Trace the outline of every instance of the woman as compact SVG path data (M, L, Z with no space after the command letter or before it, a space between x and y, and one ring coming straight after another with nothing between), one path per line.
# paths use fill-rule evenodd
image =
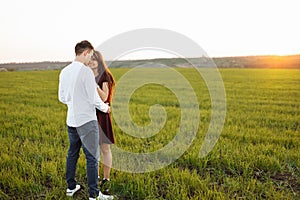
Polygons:
M109 194L110 184L110 173L112 162L112 154L110 149L110 145L115 143L114 133L113 133L111 116L110 113L104 113L98 110L96 112L99 125L99 129L100 139L99 141L101 152L103 156L104 176L100 183L100 187L103 193ZM115 83L114 79L103 58L99 51L95 51L89 63L89 67L93 70L98 87L97 90L100 97L105 103L111 104L112 100ZM100 164L99 166L98 172L100 172Z

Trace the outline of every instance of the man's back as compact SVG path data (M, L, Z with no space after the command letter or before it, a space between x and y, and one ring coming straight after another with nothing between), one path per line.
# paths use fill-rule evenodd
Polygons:
M90 121L96 120L95 107L94 103L95 99L95 90L96 88L93 74L91 70L83 64L79 62L74 61L62 70L60 74L59 91L59 100L68 106L67 121L67 125L73 127L77 127Z

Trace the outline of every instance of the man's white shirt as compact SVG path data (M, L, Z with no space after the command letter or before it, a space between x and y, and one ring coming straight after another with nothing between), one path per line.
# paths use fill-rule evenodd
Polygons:
M93 120L97 120L96 113L96 108L103 112L107 112L109 106L103 102L99 96L97 90L97 85L95 81L94 75L91 69L80 62L74 61L64 68L61 72L59 78L59 87L58 91L59 101L67 105L68 109L67 114L67 125L71 127L78 127L84 124Z

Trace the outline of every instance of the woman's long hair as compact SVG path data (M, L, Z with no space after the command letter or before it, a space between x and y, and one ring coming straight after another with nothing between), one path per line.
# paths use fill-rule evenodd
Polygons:
M113 96L115 85L115 81L112 74L106 64L101 53L98 51L94 51L93 57L97 60L98 66L98 74L95 78L98 85L100 80L100 79L105 81L103 82L108 82L109 92L108 97L106 101L110 103L111 103ZM99 86L102 87L102 85Z

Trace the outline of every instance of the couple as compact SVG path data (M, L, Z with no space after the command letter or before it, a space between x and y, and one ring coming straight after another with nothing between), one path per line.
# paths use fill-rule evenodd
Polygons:
M112 99L112 93L114 86L114 80L103 59L100 53L95 51L91 43L85 40L76 44L75 49L76 56L74 61L63 69L59 76L59 87L58 91L59 101L67 105L68 109L67 114L67 126L70 145L66 162L66 178L68 186L67 191L67 196L72 196L82 187L76 183L75 176L76 167L79 156L80 149L82 146L86 159L87 181L89 192L89 199L113 199L112 195L102 193L98 188L99 169L98 165L100 160L100 153L99 144L100 144L104 159L104 178L99 185L104 188L109 182L109 175L112 162L112 157L109 145L115 142L112 129L109 104Z

